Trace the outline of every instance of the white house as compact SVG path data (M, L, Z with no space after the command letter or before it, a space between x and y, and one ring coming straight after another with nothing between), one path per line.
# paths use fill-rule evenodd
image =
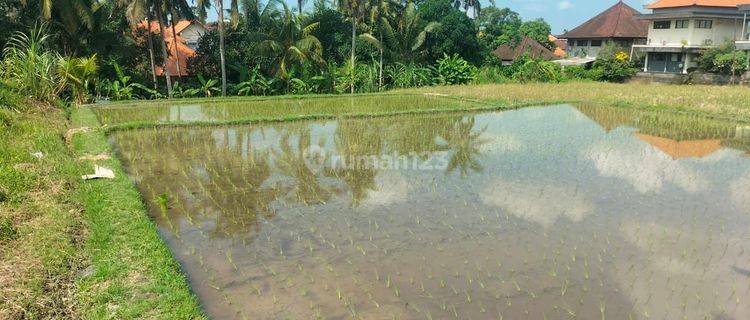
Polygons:
M203 24L198 21L194 20L182 20L175 24L175 30L178 36L183 38L187 46L194 50L197 49L198 42L202 36L208 32L208 30Z
M750 0L658 0L646 6L652 13L642 15L640 18L649 22L647 44L633 46L635 50L646 53L644 72L661 73L687 73L689 69L697 66L696 58L702 50L713 47L728 41L736 42L738 48L745 50L750 49L747 33L748 28L747 17L748 7L744 4L750 4Z

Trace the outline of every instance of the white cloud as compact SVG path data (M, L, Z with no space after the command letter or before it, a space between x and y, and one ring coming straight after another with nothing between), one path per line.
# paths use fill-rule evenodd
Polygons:
M510 152L515 152L521 150L523 147L523 143L515 135L506 133L495 134L491 133L486 133L481 136L487 140L488 140L488 143L482 145L481 150L483 153L492 151L493 152L501 153Z
M480 197L483 203L502 208L516 216L539 224L545 227L551 227L562 215L573 221L578 222L595 210L589 199L583 193L579 193L578 188L573 185L558 186L554 185L544 185L537 182L532 183L518 182L508 182L498 179L486 186L480 193Z
M593 162L596 168L602 176L618 178L628 182L640 193L653 193L661 191L666 182L671 182L686 191L693 193L708 189L708 181L698 172L684 165L646 143L630 140L619 144L616 148L612 148L612 142L605 142L595 145L586 152L586 157Z
M376 176L377 189L368 191L368 197L362 203L363 207L380 207L405 202L407 199L411 188L407 180L404 178L397 174L387 174L394 171L383 171L385 172Z
M571 2L567 0L563 0L563 1L558 2L558 8L561 10L565 10L573 8L574 6Z
M731 184L730 187L731 198L733 203L735 207L743 212L750 212L750 171L746 173Z

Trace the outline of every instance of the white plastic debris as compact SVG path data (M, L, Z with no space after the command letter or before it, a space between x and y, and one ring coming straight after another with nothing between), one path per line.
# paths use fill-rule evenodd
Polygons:
M86 175L82 176L83 181L84 180L103 179L114 179L115 177L114 171L108 168L97 166L95 166L95 173L90 175Z
M36 152L31 153L32 156L38 159L40 159L44 157L44 153L43 153L40 151Z

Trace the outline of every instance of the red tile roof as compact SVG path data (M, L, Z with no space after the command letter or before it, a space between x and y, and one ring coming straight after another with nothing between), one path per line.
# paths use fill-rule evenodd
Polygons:
M641 13L623 2L618 0L618 3L586 22L560 36L561 39L582 38L646 38L648 31L648 22L637 18ZM664 1L677 1L675 0L661 0Z
M750 0L659 0L652 3L647 6L648 9L675 8L676 7L700 6L711 7L728 7L733 8L743 4L750 4Z
M565 50L566 47L567 49L567 40L562 39L558 39L558 38L552 35L549 35L548 38L551 42L555 43L555 46L554 55L561 58L566 56L567 54Z
M188 60L196 55L196 51L187 46L185 39L178 35L179 33L192 23L192 22L184 20L179 22L175 25L175 30L178 34L175 41L175 37L173 37L171 26L164 26L165 32L165 37L163 38L167 46L168 58L166 64L168 70L171 76L188 76L187 63ZM156 34L160 34L160 28L158 22L152 22L150 28L152 33ZM164 76L164 70L163 66L156 66L156 72L157 76ZM146 29L147 23L148 22L144 21L138 24L138 28ZM160 52L158 48L157 46L157 52ZM178 64L179 66L179 75L178 72Z
M555 58L554 53L533 39L526 37L515 47L511 47L508 45L502 45L491 53L502 60L508 61L512 61L524 54L528 53L533 58L542 58L548 60Z

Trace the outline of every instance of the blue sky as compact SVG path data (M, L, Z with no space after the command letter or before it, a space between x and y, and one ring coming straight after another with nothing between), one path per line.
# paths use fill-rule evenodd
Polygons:
M571 29L584 22L605 9L615 4L618 0L496 0L497 7L509 7L513 10L520 13L524 20L530 20L542 17L552 26L553 33L557 34L561 33L565 29ZM643 6L653 1L649 0L625 0L626 3L639 10L644 12ZM209 15L209 20L215 20L216 12L212 9ZM296 0L286 0L290 7L296 7ZM489 0L481 0L485 7L489 6ZM230 0L224 0L227 8L229 7ZM313 0L308 0L308 6L312 6Z

